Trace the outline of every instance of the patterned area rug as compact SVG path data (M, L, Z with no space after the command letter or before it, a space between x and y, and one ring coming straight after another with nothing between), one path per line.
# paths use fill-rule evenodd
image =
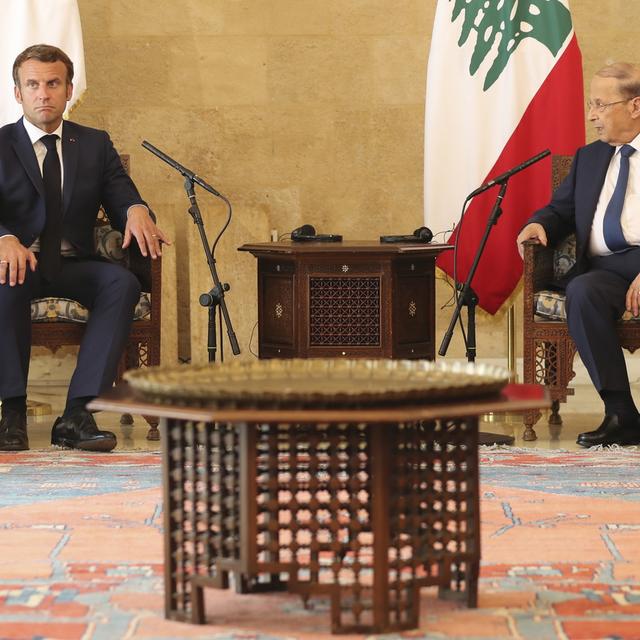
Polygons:
M219 640L315 640L329 637L329 603L315 598L307 611L297 596L284 593L237 595L230 591L208 591L206 606L209 624L202 627L168 621L163 618L162 549L162 516L159 454L147 453L92 455L58 451L0 454L0 638L127 639L205 638ZM482 566L478 609L470 610L460 604L438 600L433 589L423 589L420 630L388 635L384 639L551 639L640 638L640 451L628 449L570 452L483 448L481 455Z

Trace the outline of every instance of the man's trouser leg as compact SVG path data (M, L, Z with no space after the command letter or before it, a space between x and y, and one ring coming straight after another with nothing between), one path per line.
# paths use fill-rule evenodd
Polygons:
M630 282L627 278L615 272L602 269L594 269L576 277L568 284L566 292L567 320L569 331L576 344L577 349L596 389L600 392L604 390L615 391L629 391L629 381L623 352L616 331L616 324L625 309L625 297Z
M124 267L104 261L68 258L63 260L61 272L54 283L44 288L46 295L62 296L76 300L89 309L90 314L81 343L76 367L70 383L68 398L96 396L112 385L117 373L117 367L128 337L133 319L133 313L140 294L140 286L136 277Z
M26 396L26 392L31 348L31 321L30 302L39 283L39 275L32 273L28 268L24 284L11 287L8 283L0 285L0 399L13 397Z

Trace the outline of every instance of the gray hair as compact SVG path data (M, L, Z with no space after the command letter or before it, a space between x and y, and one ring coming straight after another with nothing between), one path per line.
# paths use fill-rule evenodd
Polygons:
M617 80L621 94L626 98L631 98L640 96L640 68L633 64L625 62L617 62L606 66L599 70L595 75L599 77L608 78L613 78Z

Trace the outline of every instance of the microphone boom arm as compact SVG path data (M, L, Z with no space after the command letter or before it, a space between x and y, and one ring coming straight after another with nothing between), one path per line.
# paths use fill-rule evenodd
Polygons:
M527 160L523 162L486 183L482 185L470 193L467 199L474 197L494 186L498 184L504 184L510 177L542 159L551 153L549 149L546 149Z
M143 140L142 146L171 166L185 177L194 182L217 197L223 198L222 195L205 181L194 173L164 153L146 140Z

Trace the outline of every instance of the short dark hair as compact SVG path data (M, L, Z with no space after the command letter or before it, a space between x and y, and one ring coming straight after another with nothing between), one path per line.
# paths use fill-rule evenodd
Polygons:
M19 79L18 70L23 63L29 60L34 59L43 62L55 62L60 61L64 63L67 71L67 84L71 84L74 74L74 68L73 63L66 53L57 47L45 44L37 44L29 47L20 53L14 61L12 72L14 83L19 88Z

